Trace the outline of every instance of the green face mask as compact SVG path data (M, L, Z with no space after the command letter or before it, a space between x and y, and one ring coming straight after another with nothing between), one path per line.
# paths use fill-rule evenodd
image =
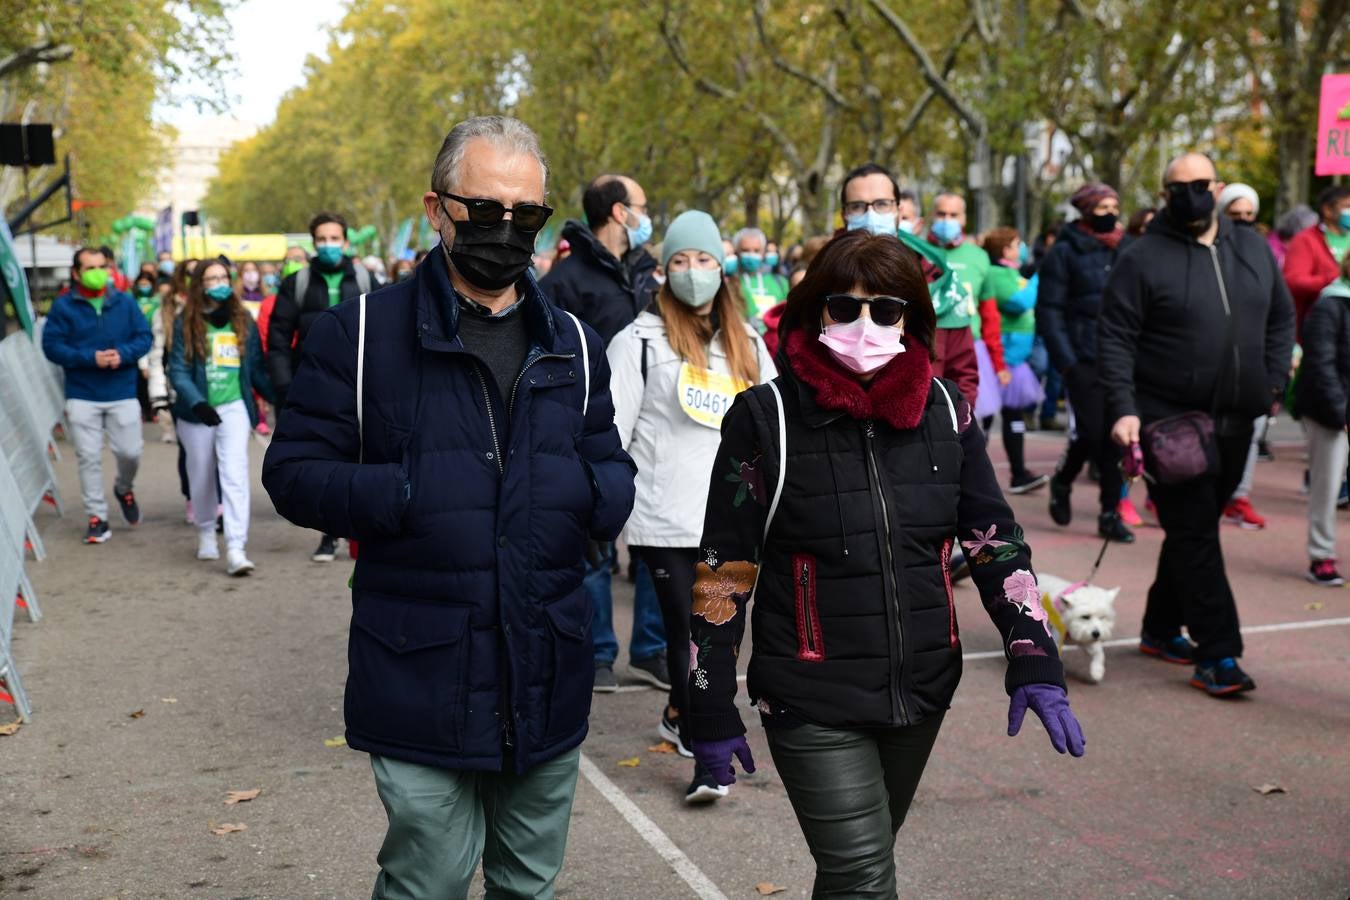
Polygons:
M303 268L305 264L301 260L291 259L283 263L282 272L282 277L288 277Z
M100 293L104 291L110 278L108 271L102 268L91 268L83 271L80 275L80 282L83 287L91 292Z

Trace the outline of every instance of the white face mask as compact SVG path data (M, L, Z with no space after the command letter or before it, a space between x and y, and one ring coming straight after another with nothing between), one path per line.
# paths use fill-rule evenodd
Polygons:
M917 225L917 220L905 220L903 219L898 222L898 227L899 231L909 234L913 234L915 232Z
M719 267L715 269L697 269L693 268L668 273L668 280L672 293L683 303L694 308L702 307L715 298L722 284L723 270Z

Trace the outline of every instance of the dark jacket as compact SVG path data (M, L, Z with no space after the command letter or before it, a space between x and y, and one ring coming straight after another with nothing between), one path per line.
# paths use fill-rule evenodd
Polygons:
M87 300L71 291L64 292L53 302L42 332L42 347L47 358L65 370L64 390L66 398L98 402L111 402L137 398L137 360L149 352L152 342L151 327L133 297L109 287L100 313ZM99 368L95 361L95 351L117 349L121 358L121 365L115 369Z
M1350 283L1338 279L1325 289L1304 320L1302 347L1303 353L1295 400L1294 415L1307 417L1327 428L1343 430L1350 421L1350 347Z
M363 431L357 426L356 381L359 304L348 302L319 315L264 464L263 483L280 514L298 525L361 541L354 574L345 713L348 743L357 749L418 763L462 770L500 770L509 739L516 771L523 771L578 746L586 735L593 677L592 606L582 585L587 540L614 540L633 507L635 470L614 427L605 349L587 329L590 393L587 401L583 350L574 320L550 304L529 275L520 282L531 343L512 398L500 396L493 377L458 336L459 308L442 255L434 254L407 279L372 292L367 301Z
M935 384L926 352L915 345L888 365L866 391L830 359L820 343L797 331L788 334L777 380L786 415L787 465L785 487L766 540L763 529L776 486L781 455L776 404L768 385L740 393L723 422L721 444L712 474L691 618L690 726L695 741L730 737L745 731L735 707L736 663L747 614L752 615L753 646L748 683L750 699L780 714L826 726L855 728L910 725L947 709L961 674L962 656L948 566L955 541L963 542L976 584L1009 653L1006 689L1032 682L1063 684L1063 674L1030 567L1030 552L1004 500L970 405L951 381ZM753 611L746 607L757 574Z
M1098 326L1098 375L1104 389L1108 424L1128 414L1150 421L1187 411L1214 412L1249 419L1267 413L1281 396L1287 380L1293 345L1294 317L1289 292L1264 239L1253 229L1235 227L1221 215L1213 246L1206 246L1175 224L1164 209L1151 222L1147 232L1121 255L1106 285ZM1233 318L1233 343L1225 345L1229 309Z
M329 308L328 286L317 261L311 263L308 286L304 298L295 297L298 272L286 277L280 284L269 320L266 350L271 379L279 401L284 404L289 388L303 356L304 344L310 330L319 317ZM342 262L343 279L340 285L340 300L344 301L358 297L361 292L355 272L355 261L345 256Z
M183 315L175 317L173 339L168 368L168 376L176 395L172 410L175 419L200 424L200 419L192 409L196 404L207 402L208 392L205 359L195 356L190 363L186 360L183 320ZM250 319L240 366L240 383L241 395L252 426L257 427L259 415L254 396L255 390L271 403L274 396L256 325Z
M1064 226L1038 269L1040 277L1036 303L1036 328L1046 347L1052 364L1057 371L1066 373L1079 362L1092 363L1097 360L1097 321L1104 287L1119 252L1072 224Z
M659 286L653 277L656 260L641 247L630 250L620 262L584 224L570 220L564 226L561 237L571 244L571 254L556 264L540 285L557 305L573 313L597 332L606 348L616 334L628 325L648 306Z

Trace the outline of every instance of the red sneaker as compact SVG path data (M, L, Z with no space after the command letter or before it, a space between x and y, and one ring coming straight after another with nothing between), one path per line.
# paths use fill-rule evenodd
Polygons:
M1247 498L1238 498L1230 501L1224 509L1224 520L1245 529L1252 530L1260 530L1265 528L1267 520L1255 511Z
M1139 527L1143 525L1143 520L1130 498L1126 497L1120 501L1117 511L1123 523L1131 527Z

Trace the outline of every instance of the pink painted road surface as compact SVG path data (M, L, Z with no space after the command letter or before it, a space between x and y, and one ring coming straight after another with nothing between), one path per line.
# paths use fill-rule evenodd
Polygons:
M0 742L0 894L41 898L341 898L369 896L384 822L365 755L324 742L341 734L350 564L307 561L317 537L278 520L255 481L262 447L254 446L255 505L249 551L259 570L251 579L227 580L220 564L197 563L173 472L175 448L148 442L138 492L147 520L134 532L115 520L112 540L102 547L81 547L78 508L59 521L45 509L39 516L50 557L30 570L46 609L43 623L17 623L14 647L35 706L34 721ZM1223 531L1244 625L1307 623L1317 627L1250 634L1244 661L1260 688L1250 696L1220 702L1186 686L1188 670L1147 659L1128 645L1109 649L1104 684L1071 683L1071 699L1088 735L1088 754L1079 761L1057 755L1032 716L1017 739L1007 738L1001 660L981 657L1000 643L969 584L957 590L967 671L896 849L901 895L907 897L1035 897L1346 898L1350 885L1350 593L1306 584L1300 448L1281 444L1277 461L1259 466L1253 502L1271 521L1266 532ZM783 887L779 897L809 897L813 867L752 713L746 716L760 768L714 808L688 809L680 801L693 764L652 750L662 697L629 681L629 690L596 698L559 898L751 898L760 881ZM1078 518L1064 531L1049 523L1044 492L1012 499L1041 570L1077 581L1095 557L1095 486L1083 481L1075 494ZM1161 534L1143 527L1136 545L1110 549L1097 582L1121 588L1117 639L1135 637ZM1059 452L1062 436L1034 434L1027 441L1032 464L1046 472ZM617 578L615 616L623 644L631 618L631 587ZM73 451L56 466L68 504L79 505ZM261 787L257 800L226 807L225 792ZM212 835L210 823L245 824L243 832ZM1082 654L1067 655L1071 672L1085 670ZM1260 795L1262 784L1278 784L1285 792Z

